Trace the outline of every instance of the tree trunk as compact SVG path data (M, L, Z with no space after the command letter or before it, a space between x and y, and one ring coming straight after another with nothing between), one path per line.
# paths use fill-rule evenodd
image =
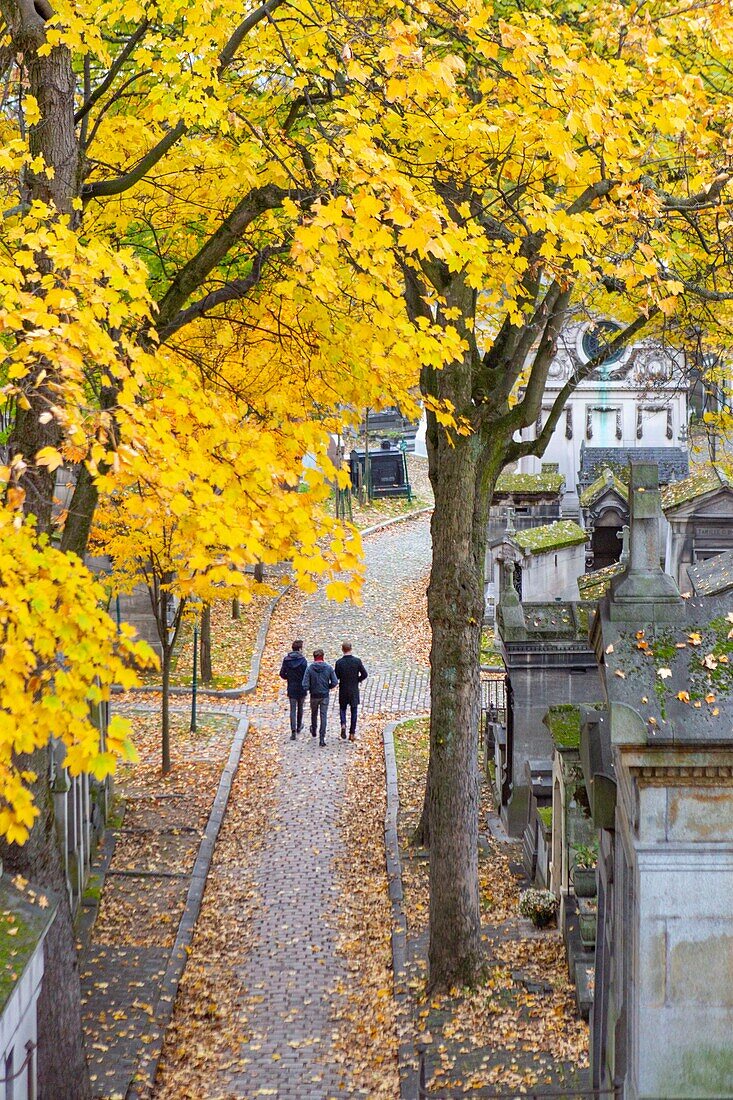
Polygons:
M57 833L49 776L50 749L46 748L28 759L28 765L40 776L33 789L40 814L25 846L2 843L0 850L5 870L11 874L20 874L35 885L52 891L59 908L44 942L44 973L38 1005L38 1096L63 1100L90 1100L91 1091L85 1057L81 1013L79 972L64 865Z
M425 790L422 809L420 818L411 838L411 844L417 847L430 848L430 765L428 760L428 767L426 775Z
M68 514L64 527L60 547L66 553L75 553L83 560L85 555L98 498L98 492L95 481L83 463L79 470L77 480L68 510Z
M231 616L233 620L240 620L241 616L241 607L240 600L236 597L232 599Z
M171 772L170 743L170 676L172 656L172 645L164 645L162 651L162 695L161 704L162 714L161 737L162 759L162 772L165 776Z
M202 610L201 619L200 642L200 656L201 682L207 685L211 684L213 678L212 659L211 618L211 605L205 604Z
M478 783L479 653L483 606L483 556L476 551L477 493L483 447L479 437L457 438L452 448L444 437L436 448L429 448L429 468L435 494L435 508L431 522L433 547L432 569L428 595L428 612L432 630L431 665L430 776L430 918L429 987L433 989L475 983L482 970L478 876Z

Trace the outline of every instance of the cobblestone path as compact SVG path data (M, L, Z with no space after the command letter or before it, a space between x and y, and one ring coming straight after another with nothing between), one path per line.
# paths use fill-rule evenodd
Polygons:
M340 741L334 692L326 746L321 749L307 731L295 742L290 741L284 693L279 706L248 704L243 708L255 724L269 726L283 739L281 770L277 781L276 808L254 877L261 901L255 917L254 948L237 969L245 991L244 1010L250 1039L240 1052L247 1063L225 1086L226 1095L249 1098L273 1096L286 1100L329 1100L333 1097L364 1095L349 1088L348 1070L338 1062L331 1048L333 992L347 981L347 973L336 949L335 919L340 904L332 867L343 848L338 825L344 794L346 767L352 746ZM424 579L430 558L429 519L424 517L371 536L365 543L367 571L362 608L330 603L320 594L304 599L299 631L308 654L320 644L331 662L338 656L341 639L348 637L370 673L363 696L363 713L409 714L425 712L429 697L428 671L423 665L400 655L389 634L408 584ZM272 634L279 636L275 620Z

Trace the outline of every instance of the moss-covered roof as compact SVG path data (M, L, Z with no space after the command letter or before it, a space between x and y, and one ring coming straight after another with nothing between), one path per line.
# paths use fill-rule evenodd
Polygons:
M559 748L579 748L581 727L580 722L580 707L572 704L559 704L550 707L542 720L549 730L554 744Z
M505 472L500 475L495 488L495 495L513 495L517 496L530 495L559 495L564 485L564 478L562 474L556 471L544 471L540 473L513 473Z
M580 595L582 600L598 600L607 592L611 579L625 570L625 565L619 562L601 569L578 576L577 583Z
M584 507L589 507L607 491L612 487L624 501L628 502L628 487L610 468L605 467L600 474L580 495L580 504Z
M17 876L11 881L6 874L0 880L0 1012L2 1011L16 984L34 953L53 917L56 906L46 893L36 890L25 880Z
M662 506L665 511L704 496L721 488L733 488L733 481L725 471L719 466L708 465L701 467L687 478L677 482L672 482L663 489L661 495Z
M587 534L578 524L571 520L562 520L556 522L515 532L511 536L518 546L525 552L539 553L556 551L568 547L581 544L587 541Z

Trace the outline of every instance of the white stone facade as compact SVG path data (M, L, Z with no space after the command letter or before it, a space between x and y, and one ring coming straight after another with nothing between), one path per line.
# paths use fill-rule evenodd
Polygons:
M625 448L684 447L687 437L688 407L682 355L651 340L644 340L629 347L578 385L559 421L542 461L557 463L566 483L565 512L574 513L578 510L578 474L581 458L581 446ZM546 419L558 393L574 372L589 360L584 345L595 323L569 325L561 336L557 354L550 368L541 415L537 424L521 433L523 439L533 439ZM525 458L519 462L519 472L539 472L541 459Z

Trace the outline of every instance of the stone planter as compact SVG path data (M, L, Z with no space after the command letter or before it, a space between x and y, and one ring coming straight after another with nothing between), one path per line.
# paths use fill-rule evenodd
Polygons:
M576 896L580 898L585 898L596 897L597 891L596 868L580 868L575 866L572 873L573 884Z
M585 947L592 948L595 946L597 921L597 909L595 903L593 903L581 898L578 907L578 914L580 937L582 942Z

